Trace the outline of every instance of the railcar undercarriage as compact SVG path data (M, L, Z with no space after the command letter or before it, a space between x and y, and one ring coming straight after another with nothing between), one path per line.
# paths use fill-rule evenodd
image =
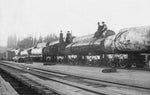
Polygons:
M133 66L139 68L144 68L142 67L146 66L145 55L137 54L123 54L125 55L121 54L117 54L119 55L112 55L112 58L109 58L109 63L111 67L116 67L125 68L129 68Z
M79 65L96 66L108 66L114 68L129 68L133 67L142 68L146 66L148 61L148 58L147 60L144 54L143 55L139 54L102 54L100 55L76 55L60 56L57 57L55 56L48 57L48 62L59 62L57 63L62 64Z

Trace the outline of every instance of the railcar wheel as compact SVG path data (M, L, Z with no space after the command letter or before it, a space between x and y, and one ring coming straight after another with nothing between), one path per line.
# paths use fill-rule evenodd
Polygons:
M109 63L110 67L114 68L119 66L119 57L118 57L115 55L113 55L111 59L110 58Z
M121 59L119 63L119 66L122 68L130 68L132 66L128 60L126 59Z
M131 68L132 64L129 63L126 67L127 68Z
M109 60L108 64L109 64L110 67L115 68L116 66L116 62L113 60Z
M69 59L68 61L69 65L74 65L74 59Z
M19 58L18 60L19 64L20 62L24 62L23 58Z

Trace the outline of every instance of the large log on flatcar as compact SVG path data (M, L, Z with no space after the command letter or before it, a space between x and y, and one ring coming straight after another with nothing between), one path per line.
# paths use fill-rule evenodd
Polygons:
M43 55L43 48L34 48L31 50L31 54L30 57L42 57Z
M28 53L30 53L30 57L42 57L43 55L43 50L47 45L47 43L45 42L41 42L43 43L38 43L35 47L31 48L30 52Z
M28 57L31 55L31 50L35 48L34 47L30 47L32 48L24 49L20 54L21 56Z
M115 35L115 32L114 32L110 30L109 30L105 32L105 36L103 37L98 38L94 38L94 34L93 34L86 36L81 37L77 37L73 39L72 43L66 46L65 53L68 55L73 55L71 54L76 55L87 55L91 54L94 55L98 55L106 52L105 49L104 44L105 38L106 40L109 36L113 37L111 36Z
M150 53L150 26L145 26L147 27L135 27L131 28L121 29L118 34L114 35L114 32L109 30L104 34L107 34L103 37L97 38L99 39L92 37L95 35L90 35L73 39L73 42L71 44L67 45L65 50L65 54L70 55L74 54L77 55L89 55L87 54L97 55L105 53L108 54L117 53L121 54L136 53Z
M20 61L25 62L29 61L29 58L31 54L31 49L32 51L33 47L26 49L21 52L20 55ZM16 61L17 61L17 60L16 59Z
M20 54L22 56L27 56L28 54L27 50L23 50Z
M136 27L121 29L118 34L112 37L107 37L109 38L105 39L104 44L105 49L107 52L108 53L112 53L110 52L117 53L124 53L128 54L133 53L150 53L150 26L144 26L140 27Z
M44 49L47 45L48 44L44 42L42 43L38 43L35 47L31 49L30 54L30 59L32 59L34 61L43 61L44 57L43 51Z
M65 54L64 51L65 53L65 48L67 44L65 42L63 43L58 42L60 41L56 41L49 43L49 45L48 46L44 48L43 53L45 56L60 56Z
M48 46L44 48L43 53L45 56L54 56L58 55L58 49L59 41L55 41L50 43L49 44Z

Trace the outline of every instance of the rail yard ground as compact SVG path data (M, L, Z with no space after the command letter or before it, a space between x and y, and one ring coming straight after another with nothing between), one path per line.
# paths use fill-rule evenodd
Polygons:
M45 64L41 62L25 63L19 63L11 61L1 61L0 64L0 68L17 77L22 76L24 83L24 80L30 80L28 84L30 88L37 89L36 87L38 87L37 84L40 85L40 92L44 90L41 89L46 89L46 91L50 91L48 90L49 88L52 93L51 89L55 91L53 92L55 93L60 92L55 95L61 95L59 93L63 93L63 95L149 95L150 91L150 83L149 78L150 80L150 75L149 71L139 70L129 70L119 69L118 68L116 72L112 72L104 73L101 71L109 68L91 67L78 66L62 65L59 64L55 65L43 65ZM18 74L14 73L14 74L11 72L15 72L10 68L12 67L15 69L13 70L17 69L20 71L14 71ZM2 65L11 66L5 70L5 66ZM21 71L25 73L19 74L19 73ZM51 95L49 94L41 94L44 95ZM37 86L32 85L36 83L36 85Z
M28 66L29 68L32 67L41 69L46 70L57 72L64 73L68 74L73 75L84 77L91 78L93 79L106 81L113 82L120 84L122 84L134 86L138 86L138 87L150 89L150 75L149 71L137 70L129 70L117 69L117 72L105 73L102 72L103 69L107 69L105 68L93 67L74 66L62 65L42 65L45 63L41 63L37 62L39 63L33 62L32 64L20 63L13 62L7 61L5 61L5 62L17 64Z

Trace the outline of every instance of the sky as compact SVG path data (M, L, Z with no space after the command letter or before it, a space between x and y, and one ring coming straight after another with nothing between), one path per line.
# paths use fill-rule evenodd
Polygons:
M19 38L17 39L22 39L28 36L32 36L36 37L41 36L45 36L51 33L56 33L54 34L59 35L60 30L63 30L63 33L66 33L68 30L72 32L73 35L77 36L81 36L90 34L94 33L97 29L97 22L100 21L98 22L104 21L107 25L109 29L113 30L117 33L120 29L129 27L144 26L150 25L150 0L0 0L0 46L6 46L7 42L7 37L10 35L15 35Z

